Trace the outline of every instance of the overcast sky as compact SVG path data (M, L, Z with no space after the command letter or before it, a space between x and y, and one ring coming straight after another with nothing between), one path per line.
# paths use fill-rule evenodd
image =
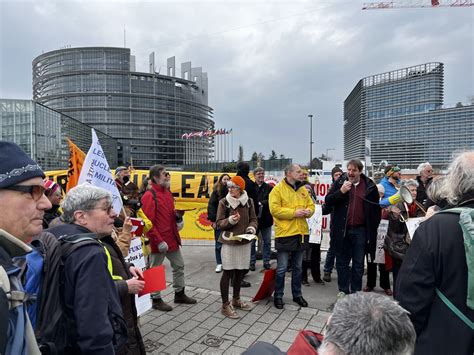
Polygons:
M242 1L90 1L42 1L0 0L0 98L32 99L31 59L44 52L58 49L66 45L74 47L91 46L124 46L124 24L126 28L126 45L136 57L138 71L148 72L148 54L154 50L157 64L165 72L167 58L175 55L177 64L188 61L209 73L209 104L214 110L216 128L234 128L234 156L240 143L244 146L245 158L249 159L253 151L261 152L268 157L272 149L302 163L309 162L309 114L313 114L314 157L328 150L331 157L342 158L343 144L343 101L362 77L437 60L445 64L445 105L468 101L474 94L474 8L405 9L362 11L362 1L303 0L281 1L256 0ZM430 0L418 0L415 2L427 4Z

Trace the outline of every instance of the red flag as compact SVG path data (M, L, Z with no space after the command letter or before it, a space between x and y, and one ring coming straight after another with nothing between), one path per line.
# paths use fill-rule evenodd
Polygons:
M265 271L263 280L261 285L257 293L253 299L252 298L252 302L256 302L263 299L270 297L273 293L275 288L276 270L274 269L270 269Z

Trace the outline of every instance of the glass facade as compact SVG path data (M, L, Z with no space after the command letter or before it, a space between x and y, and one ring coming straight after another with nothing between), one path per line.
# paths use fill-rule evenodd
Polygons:
M33 159L45 170L57 170L68 169L69 149L65 137L69 138L82 150L87 153L92 142L91 127L61 113L30 100L20 100L0 99L0 139L17 143ZM96 130L97 135L106 155L108 162L111 167L117 166L117 141L104 133Z
M119 141L119 165L130 161L135 167L146 168L158 163L170 166L182 166L186 160L186 150L185 143L181 136L185 133L215 128L212 118L212 109L208 106L207 73L203 73L201 68L191 68L191 63L182 63L182 76L193 80L175 77L174 59L168 67L168 75L134 72L134 57L127 48L98 47L87 47L58 50L39 55L33 62L33 98L44 105L53 108L104 132ZM198 138L202 147L195 156L196 161L207 162L212 155L213 138Z
M436 168L445 169L455 152L464 149L474 149L474 106L470 105L451 108L443 108L444 76L444 68L442 63L428 63L368 77L360 80L344 102L344 159L358 158L364 159L365 138L370 138L372 143L372 162L378 165L382 159L406 169L414 169L422 162L428 161Z

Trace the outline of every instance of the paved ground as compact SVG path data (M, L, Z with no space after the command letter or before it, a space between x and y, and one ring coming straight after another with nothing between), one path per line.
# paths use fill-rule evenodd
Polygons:
M336 298L337 290L337 280L321 285L311 282L310 286L302 286L303 297L309 302L309 308L302 308L291 301L290 273L287 273L285 288L285 310L279 310L274 307L272 298L258 302L250 312L239 312L243 316L237 320L225 318L220 312L221 303L219 288L220 274L215 274L214 245L185 245L182 250L185 264L186 293L198 300L197 305L173 305L174 292L170 284L163 294L164 299L175 308L170 312L150 311L141 317L142 331L148 351L153 354L240 354L255 342L260 340L276 344L283 352L289 348L299 329L310 329L317 332L322 332ZM263 277L262 261L257 261L257 270L248 274L245 279L251 283L253 287L241 289L242 300L248 301L255 295ZM167 281L172 281L172 275L169 263L165 260ZM277 263L272 259L272 267Z
M287 274L286 293L284 299L286 304L284 310L275 309L271 298L257 303L250 312L239 311L242 317L236 320L225 318L220 312L221 303L219 288L220 274L215 274L214 246L198 246L186 245L182 248L185 265L186 293L199 301L196 305L174 305L172 301L174 296L171 284L163 293L164 299L174 307L173 311L164 313L159 311L151 310L141 317L141 330L146 342L147 351L154 354L240 354L255 342L260 340L272 343L284 351L288 349L300 329L310 329L314 331L321 332L330 314L327 310L335 300L336 286L334 281L325 285L317 285L313 283L308 287L303 286L303 295L309 303L309 308L302 308L291 301L290 274ZM262 261L257 261L257 271L249 273L245 279L252 283L252 287L241 289L242 300L248 301L255 295L263 277ZM171 269L165 261L167 280L172 281ZM273 268L277 262L272 260Z

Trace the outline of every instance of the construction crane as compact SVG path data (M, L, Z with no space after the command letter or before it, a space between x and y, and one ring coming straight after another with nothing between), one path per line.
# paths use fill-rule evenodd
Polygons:
M431 4L420 4L396 2L392 1L386 2L382 2L364 3L362 9L363 10L393 9L400 8L428 8L451 7L467 7L474 6L474 0L457 0L443 1L441 4L439 0L431 0Z

